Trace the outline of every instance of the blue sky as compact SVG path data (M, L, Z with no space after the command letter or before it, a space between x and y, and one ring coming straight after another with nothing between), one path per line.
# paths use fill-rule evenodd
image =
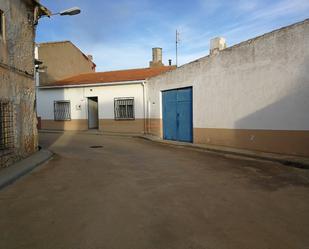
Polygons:
M75 6L81 7L82 11L80 15L74 16L57 16L50 18L42 18L37 29L37 42L70 40L80 48L85 54L92 54L97 65L97 71L104 71L131 68L146 67L151 59L151 47L163 47L163 59L166 65L169 58L175 62L175 30L178 29L180 33L179 56L179 65L184 64L209 54L209 39L218 36L222 36L226 38L228 46L235 44L289 24L309 18L309 0L167 0L41 0L44 5L54 12Z

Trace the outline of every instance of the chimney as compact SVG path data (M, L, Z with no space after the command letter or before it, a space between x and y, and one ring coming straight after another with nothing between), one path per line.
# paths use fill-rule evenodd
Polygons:
M217 37L210 40L210 54L213 55L217 54L220 51L226 48L226 42L225 38L221 37Z
M93 56L91 55L87 55L88 59L92 61L93 61Z
M157 67L164 66L164 64L162 62L162 48L152 48L152 61L150 63L150 67Z

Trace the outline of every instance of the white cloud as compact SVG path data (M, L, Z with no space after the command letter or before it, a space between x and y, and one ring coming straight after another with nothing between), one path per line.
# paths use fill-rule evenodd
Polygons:
M297 13L307 11L309 10L309 1L307 0L284 0L279 2L278 2L274 5L267 6L264 8L257 11L253 13L251 20L264 19L262 18L274 19L279 17Z
M210 15L215 14L223 5L224 7L224 0L223 2L219 0L199 0L199 3L202 8L205 15Z
M53 30L48 30L48 34L45 33L44 37L48 37L53 40L62 39L69 39L75 42L86 54L93 54L95 62L98 66L98 71L102 71L140 67L147 67L151 57L151 48L156 46L163 47L163 57L166 65L168 59L172 58L175 63L175 31L177 27L181 34L181 41L179 45L179 64L183 64L207 55L209 50L209 40L216 36L225 36L229 45L234 44L291 23L308 17L309 9L309 0L282 0L278 1L256 0L197 0L194 12L190 13L183 9L184 15L173 15L173 10L166 10L161 12L154 8L157 4L150 0L143 1L133 0L123 0L100 5L94 9L85 1L79 0L85 14L69 19L58 19L59 25ZM60 20L66 20L63 26ZM57 4L65 2L57 0ZM90 18L84 19L87 14ZM56 29L61 27L61 32Z
M196 55L207 53L209 46L209 40L216 36L223 36L227 38L228 45L232 45L250 38L253 38L266 32L269 32L274 29L288 24L291 22L285 22L289 16L297 16L302 20L308 16L309 6L309 0L283 0L271 5L271 3L262 5L256 1L237 0L237 2L233 0L234 8L238 10L239 14L247 11L247 15L236 22L222 26L220 30L214 29L209 30L203 33L199 30L195 30L193 29L188 33L190 38L182 40L185 53L184 60L192 58L189 53ZM276 24L275 20L283 25ZM209 1L205 0L205 4Z
M124 69L131 68L137 68L148 67L148 64L151 59L151 49L144 48L137 45L128 44L122 43L124 44L98 44L88 49L89 53L93 54L95 63L97 64L97 71L104 71Z

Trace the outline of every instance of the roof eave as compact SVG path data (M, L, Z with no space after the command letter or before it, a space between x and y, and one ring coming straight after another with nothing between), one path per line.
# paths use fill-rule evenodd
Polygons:
M93 83L75 84L62 85L58 85L40 86L37 88L41 89L46 89L65 88L69 88L88 87L93 87L104 86L123 85L141 84L146 82L146 79L142 79L144 80L125 81L115 82L110 82L102 83L104 82Z

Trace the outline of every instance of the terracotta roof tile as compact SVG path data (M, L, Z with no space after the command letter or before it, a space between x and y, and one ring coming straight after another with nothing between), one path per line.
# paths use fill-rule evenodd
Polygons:
M175 66L162 66L164 67L148 68L136 69L124 70L114 71L102 72L90 73L82 74L63 79L54 83L48 86L56 86L77 85L89 84L100 83L109 83L116 82L131 81L144 80L151 77L156 76L160 74L165 72L170 71L176 68Z

